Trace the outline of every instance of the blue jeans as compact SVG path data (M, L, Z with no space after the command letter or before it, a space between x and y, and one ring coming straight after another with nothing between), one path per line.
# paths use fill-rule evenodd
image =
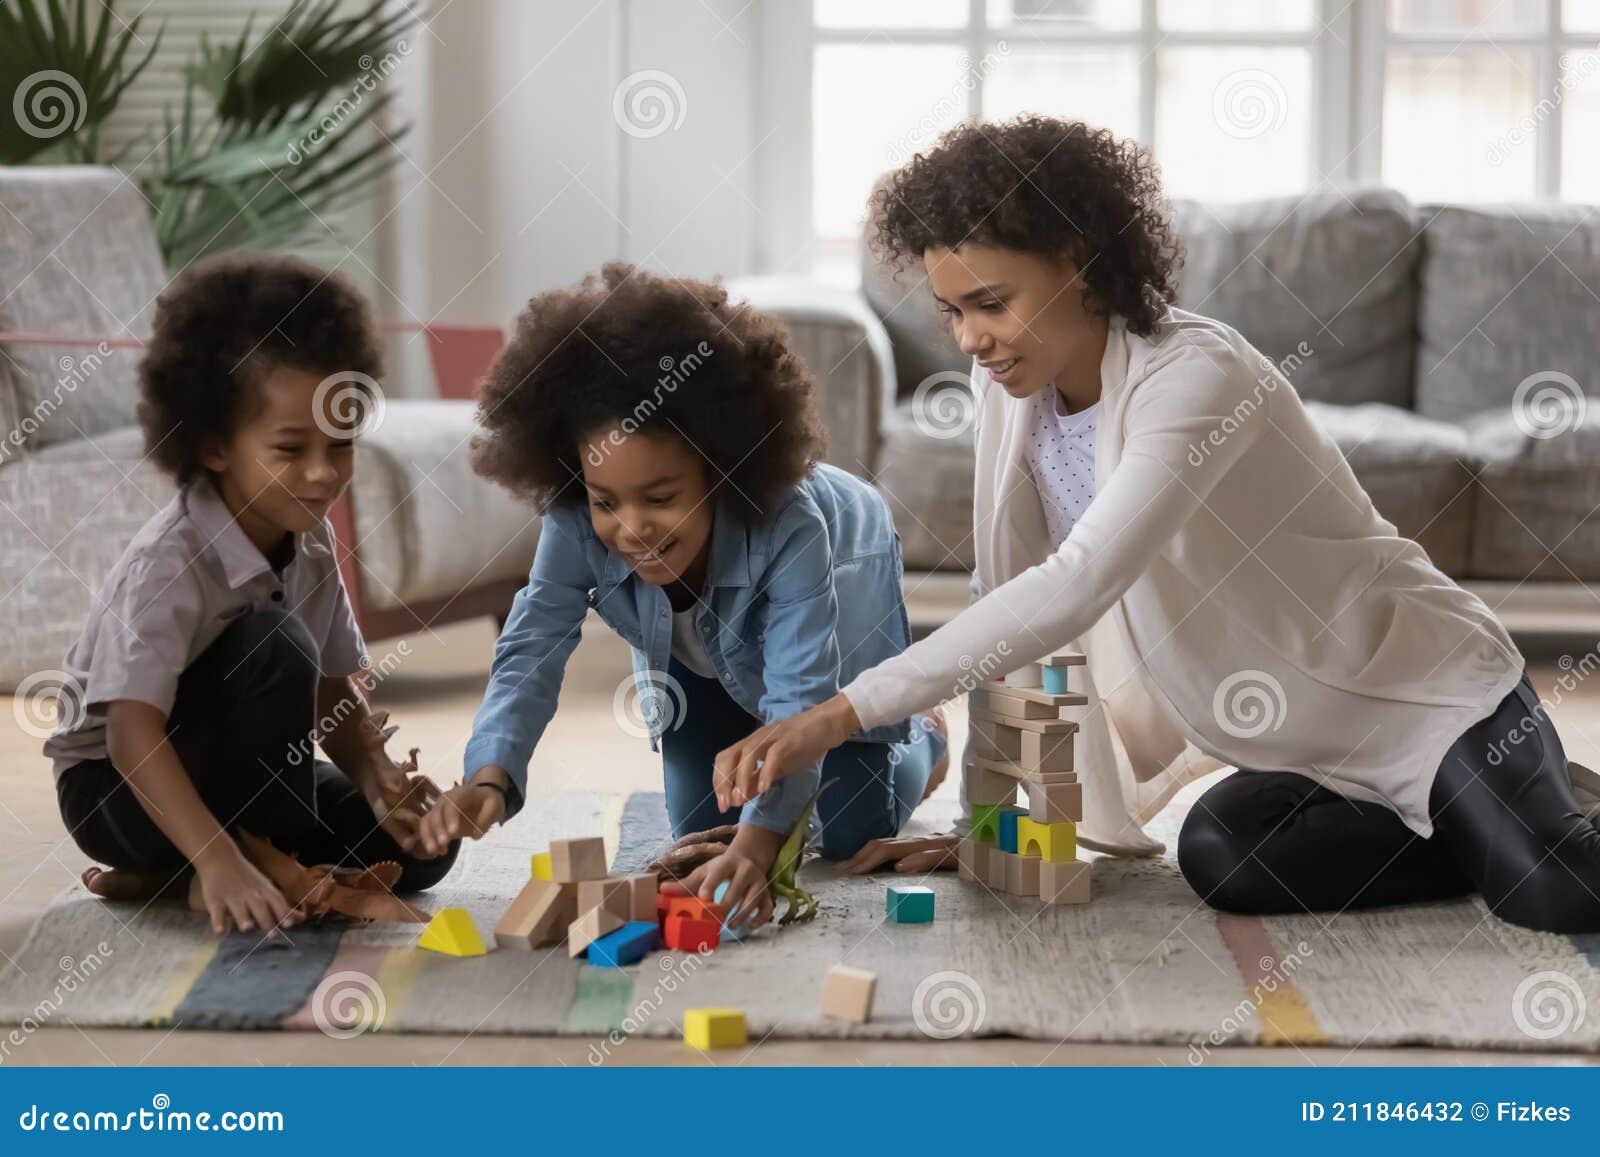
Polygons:
M900 744L848 741L823 758L821 781L839 780L821 795L817 805L821 854L828 860L846 860L871 839L896 835L921 800L933 766L943 751L945 741L921 726L913 728L913 740ZM665 796L674 837L740 821L739 809L719 810L711 785L715 755L761 727L761 721L743 710L714 678L698 676L673 657L667 671L685 692L679 727L666 731L659 741L663 756Z

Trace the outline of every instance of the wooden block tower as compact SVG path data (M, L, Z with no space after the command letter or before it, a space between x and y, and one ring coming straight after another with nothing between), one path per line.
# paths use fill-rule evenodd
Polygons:
M1082 655L1052 655L1007 675L1003 681L986 681L970 693L969 709L974 774L968 785L972 829L960 846L960 876L1010 893L1060 904L1086 903L1090 897L1090 865L1076 858L1076 823L1083 818L1082 787L1074 770L1073 745L1078 725L1061 717L1062 708L1087 705L1086 697L1068 690L1068 670L1085 662ZM1028 808L1016 807L1018 785L1026 792Z

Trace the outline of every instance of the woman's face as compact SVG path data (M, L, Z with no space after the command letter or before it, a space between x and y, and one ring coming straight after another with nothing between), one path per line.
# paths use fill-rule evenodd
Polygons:
M677 437L626 433L615 427L591 432L580 447L592 526L606 549L623 557L639 579L660 587L683 581L697 592L703 579L714 513L703 459Z
M1015 398L1025 398L1054 383L1068 366L1084 364L1090 358L1098 366L1107 319L1093 315L1084 306L1082 281L1073 262L987 244L965 243L953 249L931 248L924 252L924 265L940 311L949 318L953 335L963 353L978 359L998 385Z

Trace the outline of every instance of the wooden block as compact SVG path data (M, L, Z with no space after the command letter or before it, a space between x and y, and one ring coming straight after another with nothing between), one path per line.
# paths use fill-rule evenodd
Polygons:
M684 1024L684 1041L691 1047L704 1050L745 1046L747 1039L747 1029L744 1014L738 1010L717 1008L686 1010Z
M530 865L530 879L548 881L553 881L553 870L551 857L548 851L532 854Z
M627 923L632 917L632 899L628 877L608 877L600 880L582 880L576 886L578 914L582 914L594 908L603 908ZM654 912L650 917L653 923Z
M569 956L576 957L585 951L592 942L621 928L624 922L621 918L603 908L595 908L581 914L569 925L567 933Z
M1021 688L1033 688L1041 685L1041 672L1037 663L1028 663L1004 676L1004 682L1009 686Z
M973 750L976 757L991 760L1000 760L1017 763L1021 756L1021 734L1015 725L1026 721L985 715L974 710L969 712L970 727L973 740Z
M1057 718L1062 707L1087 705L1087 696L1064 691L1056 692L1043 688L1020 688L990 681L984 683L971 694L977 695L982 691L986 703L992 703L1003 710L981 705L975 700L969 700L969 706L994 713L1024 718ZM1047 714L1025 713L1020 709L1022 703L1051 709Z
M1018 855L1007 855L1007 874L1005 890L1008 894L1029 897L1036 897L1040 894L1041 880L1041 860Z
M830 968L825 976L821 1001L822 1015L836 1017L856 1023L864 1023L869 1020L877 979L876 974L869 971L840 964Z
M670 949L688 952L706 952L716 949L720 943L720 923L714 920L698 919L690 916L681 915L669 917L665 923L665 945Z
M988 852L987 875L986 884L989 889L996 892L1006 892L1009 874L1008 862L1019 857L994 847L989 847Z
M1037 823L1024 815L1017 822L1018 853L1025 857L1035 856L1049 862L1065 862L1074 860L1076 856L1076 824L1071 822L1047 824Z
M424 929L418 941L418 947L457 957L480 956L485 954L487 950L466 909L460 908L446 908L437 912Z
M607 874L606 859L603 840L597 836L576 839L552 841L550 849L554 882L573 882L604 879Z
M989 714L1011 718L1059 718L1057 709L1048 703L992 690L975 690L969 694L969 709L977 709Z
M909 885L890 885L886 897L886 913L889 921L902 924L917 923L932 923L935 915L935 893L929 887Z
M564 938L568 926L577 916L576 886L537 879L529 881L509 907L494 930L496 943L500 948L527 950L558 943Z
M1047 656L1037 662L1042 667L1061 667L1082 666L1086 665L1085 655L1080 654L1059 653Z
M1001 809L999 816L999 837L996 845L1006 852L1019 853L1020 849L1018 841L1018 821L1027 816L1027 810L1012 806L1006 806Z
M1044 901L1057 904L1075 904L1086 903L1090 901L1092 875L1088 861L1075 860L1070 862L1053 863L1040 861L1039 896Z
M1010 804L1016 801L1017 780L1010 776L985 768L975 766L969 774L966 783L968 804L973 806Z
M629 904L629 920L635 922L651 922L657 920L658 881L654 873L641 873L625 877L628 886Z
M971 807L970 838L977 843L988 845L997 845L999 840L1000 813L1005 805L999 804L977 805Z
M588 945L587 959L592 966L619 968L636 963L648 953L659 946L661 935L659 928L652 922L626 922L620 928L596 939Z
M1059 694L1067 694L1069 686L1067 672L1070 668L1062 667L1043 667L1042 672L1042 688L1046 693Z
M986 882L988 870L988 853L991 845L980 843L968 837L960 841L958 859L958 877L964 880Z
M674 896L667 897L666 918L670 920L675 917L683 916L722 923L728 914L722 905L704 901L696 896Z
M1026 733L1051 734L1072 734L1078 730L1078 725L1072 721L1058 718L1046 719L1025 719L996 716L986 712L969 710L970 718Z
M1074 782L1063 784L1047 784L1029 783L1025 785L1029 804L1029 818L1036 823L1048 824L1068 821L1077 822L1083 819L1083 799L1081 783Z
M1073 767L1074 734L1042 734L1024 731L1021 735L1021 750L1019 762L1024 768L1036 771L1070 771Z
M1026 768L1014 763L991 760L976 757L971 761L974 767L1013 777L1025 784L1038 783L1052 784L1077 782L1077 775L1070 770L1039 770ZM1068 754L1070 760L1070 748Z

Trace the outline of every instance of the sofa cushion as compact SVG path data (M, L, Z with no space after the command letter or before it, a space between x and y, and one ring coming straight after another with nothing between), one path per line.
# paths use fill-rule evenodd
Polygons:
M1416 410L1431 416L1452 420L1510 404L1519 384L1535 374L1555 372L1572 376L1591 394L1600 394L1600 372L1594 341L1600 330L1600 215L1592 205L1518 204L1514 206L1426 206L1419 210L1426 252L1422 260Z
M1549 432L1508 409L1483 413L1463 423L1480 466L1469 576L1479 580L1600 581L1600 469L1600 403L1591 402L1551 436L1535 437L1527 431Z
M0 167L0 220L6 221L5 244L0 246L0 330L99 337L142 338L148 334L155 301L166 280L147 201L125 175L108 167ZM9 343L0 359L0 411L8 411L6 430L23 429L23 445L38 448L118 429L135 422L138 348Z
M475 403L465 400L388 400L379 422L357 442L357 466L352 487L352 511L366 607L381 610L453 595L462 590L506 579L525 578L530 568L539 528L538 512L471 470L468 444L475 430Z
M871 308L881 321L891 341L898 397L910 398L919 385L935 374L952 371L969 372L973 359L960 353L947 321L938 313L920 261L896 274L875 260L864 245L862 249L861 290Z
M961 420L959 411L945 411L944 402L958 404L963 395L970 408L970 393L944 395L937 390L898 403L887 421L876 483L888 499L902 544L904 566L909 570L973 570L975 562L972 526L974 487L975 449L971 422Z
M1421 250L1408 201L1389 189L1314 192L1308 195L1226 205L1179 201L1173 207L1174 222L1187 251L1179 277L1178 306L1232 325L1285 372L1303 398L1345 404L1379 401L1406 408L1411 405L1417 294L1415 278Z
M1456 425L1427 419L1410 412L1379 403L1343 407L1312 401L1305 405L1314 422L1333 439L1380 514L1394 524L1399 534L1419 542L1435 566L1453 578L1467 574L1475 504L1472 452L1467 432Z

